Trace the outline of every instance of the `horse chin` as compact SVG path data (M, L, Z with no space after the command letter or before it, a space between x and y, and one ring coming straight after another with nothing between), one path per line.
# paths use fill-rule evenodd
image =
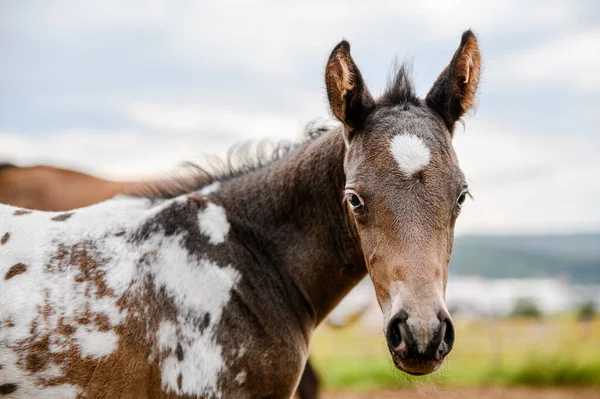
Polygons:
M441 361L417 362L410 362L402 361L399 356L393 355L392 357L395 367L399 370L407 374L414 376L423 376L432 373L436 371L440 368L443 363L443 358Z

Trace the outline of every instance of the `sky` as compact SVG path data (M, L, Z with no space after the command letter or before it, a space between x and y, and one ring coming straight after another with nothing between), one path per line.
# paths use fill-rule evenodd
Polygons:
M184 161L200 161L205 154L222 154L237 141L260 138L291 139L299 137L306 123L317 118L330 118L323 82L324 65L331 50L343 37L350 41L355 60L373 94L382 93L395 59L412 61L416 88L422 97L451 58L465 29L472 28L478 36L484 63L476 112L457 129L454 145L475 200L466 204L457 226L457 234L567 234L600 231L600 72L600 3L594 0L500 1L284 1L217 1L105 0L101 2L8 0L0 2L0 160L23 166L42 163L82 170L103 177L122 179L149 177L173 170Z

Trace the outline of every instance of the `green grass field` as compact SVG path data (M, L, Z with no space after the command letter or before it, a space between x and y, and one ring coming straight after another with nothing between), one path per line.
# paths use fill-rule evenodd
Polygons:
M356 326L336 331L323 326L316 332L311 352L311 360L320 373L326 389L368 390L412 386L416 384L430 383L448 386L506 385L534 385L539 386L562 385L600 385L600 320L584 323L576 322L572 316L561 316L540 321L513 319L473 322L456 320L456 340L454 348L443 367L437 372L425 377L411 377L396 370L393 366L381 332L366 332Z

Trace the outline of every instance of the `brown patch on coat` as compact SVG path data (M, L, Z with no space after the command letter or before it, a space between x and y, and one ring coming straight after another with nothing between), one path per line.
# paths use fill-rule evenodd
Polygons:
M17 209L13 214L14 216L18 216L25 215L32 213L32 211L23 209Z
M50 305L47 293L45 303L38 308L38 316L32 324L29 338L20 342L17 351L20 359L18 365L33 374L40 386L53 386L68 384L75 386L81 391L80 397L121 397L125 398L154 397L172 398L189 396L185 395L178 396L172 392L167 393L162 390L161 374L159 366L162 359L173 355L182 361L184 354L182 347L160 353L153 350L156 346L155 337L161 320L176 322L177 309L171 298L162 290L155 287L150 276L146 276L146 282L134 293L117 298L116 305L129 313L123 324L112 326L106 314L93 312L87 307L71 318L61 317L52 331L44 330L41 326L50 324L51 317L55 312ZM86 295L96 294L96 299L109 296L115 298L115 294L104 282L101 267L106 261L91 242L84 242L71 246L61 245L46 267L48 273L60 273L75 269L79 271L75 281L95 287L95 291L88 291ZM118 337L118 346L110 355L99 358L84 355L75 341L74 333L79 325L88 326L93 325L96 331L113 331ZM46 370L51 365L61 370L58 376L46 377L34 374ZM157 252L151 251L140 258L138 263L153 262ZM58 351L53 347L57 339L63 343ZM182 384L182 376L177 382Z
M52 221L64 221L68 219L75 214L73 213L75 212L71 212L69 213L64 213L51 218Z
M205 197L198 195L193 195L188 197L188 202L190 205L194 205L201 209L205 208L207 204L207 201Z
M58 322L58 325L55 331L59 334L65 336L70 336L76 332L76 327L66 322L64 317L61 317Z
M30 343L27 347L27 352L24 359L25 363L25 369L33 373L40 371L46 368L48 362L50 358L49 354L50 354L49 348L50 342L50 334L47 334Z
M63 244L58 245L57 252L46 266L46 272L55 273L62 273L71 268L78 269L79 273L75 276L74 280L79 283L88 282L93 282L95 285L86 287L86 296L90 296L92 287L96 288L95 296L98 298L111 294L104 280L105 271L100 268L105 265L109 260L100 254L92 241L84 241L70 247Z
M81 397L124 397L128 398L143 397L159 397L163 395L160 388L160 374L156 362L152 364L148 363L149 348L145 343L144 330L139 328L131 328L132 325L118 327L115 332L120 336L119 348L108 356L98 359L83 355L77 345L69 345L66 350L59 352L49 352L50 333L31 346L27 360L27 369L33 372L42 370L51 364L57 366L61 371L61 375L56 377L41 379L40 383L44 386L55 386L65 384L71 384L81 389Z
M10 267L5 276L5 280L9 280L15 276L23 273L27 270L27 266L22 263L18 263Z
M14 383L8 383L0 385L0 394L5 395L6 395L10 394L14 392L18 389L18 385Z
M10 237L10 233L6 232L2 237L0 240L0 244L2 245L6 244Z

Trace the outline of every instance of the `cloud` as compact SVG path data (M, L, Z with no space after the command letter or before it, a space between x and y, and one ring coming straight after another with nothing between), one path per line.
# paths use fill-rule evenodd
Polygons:
M444 41L458 32L471 27L484 37L510 36L520 32L528 32L551 29L563 26L576 20L583 10L583 2L573 2L561 0L523 2L514 0L495 2L452 0L445 1L429 0L411 2L409 7L406 3L393 1L393 17L401 16L410 27L431 40Z
M0 132L0 141L3 145L0 149L0 161L5 162L12 162L18 165L47 164L79 170L99 176L123 180L163 174L168 171L172 170L185 161L193 161L200 158L203 153L224 153L223 142L203 140L199 138L190 138L186 140L176 140L166 135L157 136L143 130L113 131L75 129L66 131L52 132L33 137L7 132Z
M213 107L200 104L183 103L185 104L136 102L129 106L126 113L131 119L140 124L164 132L186 134L224 134L228 137L240 140L251 138L290 138L298 135L302 122L289 115L264 112L247 112L237 109L228 109L224 107Z
M600 63L600 28L594 28L554 39L532 48L523 49L507 55L497 62L491 64L489 75L491 81L495 86L514 89L516 85L561 87L582 93L600 92Z
M48 44L61 50L58 55L68 55L72 49L85 52L92 50L89 55L114 53L108 62L124 63L130 60L131 54L153 58L158 54L159 62L194 66L198 68L239 67L256 74L275 76L291 76L303 70L309 57L320 56L323 62L327 53L343 36L375 50L394 53L414 50L427 43L457 43L462 31L471 27L487 38L509 36L517 33L553 29L572 23L586 11L582 1L557 0L524 2L515 0L489 3L475 0L421 1L344 2L296 1L287 2L269 1L250 3L234 1L185 1L137 0L125 2L114 0L91 3L64 0L50 4L40 4L34 10L18 4L6 9L14 11L6 18L7 28L17 38L26 38L30 43L42 34ZM152 43L150 47L134 45L147 41ZM122 42L132 44L121 49Z
M455 147L462 168L468 180L475 200L466 204L457 226L458 233L490 232L503 233L540 233L590 231L597 231L600 221L600 210L591 204L600 202L600 180L592 177L600 175L600 159L595 155L600 147L600 137L580 138L575 132L569 136L557 136L529 131L525 132L484 121L468 121L466 133L458 131L455 138Z

